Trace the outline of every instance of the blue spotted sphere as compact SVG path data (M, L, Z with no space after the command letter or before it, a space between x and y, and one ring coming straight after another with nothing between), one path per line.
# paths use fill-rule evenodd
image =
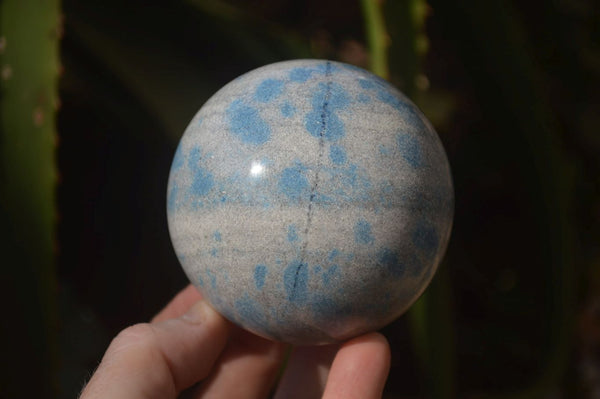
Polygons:
M321 60L296 60L267 65L239 77L214 94L193 118L181 139L172 164L168 186L167 203L169 229L175 251L189 279L217 311L236 324L260 336L300 345L335 343L383 327L404 313L428 285L447 246L453 218L453 187L448 160L437 134L415 105L391 85L363 69L337 62Z

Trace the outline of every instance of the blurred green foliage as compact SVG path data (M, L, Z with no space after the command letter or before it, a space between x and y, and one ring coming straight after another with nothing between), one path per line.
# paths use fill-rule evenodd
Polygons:
M0 256L3 272L2 289L3 319L0 337L4 367L0 376L0 394L4 397L54 396L57 392L57 368L58 364L55 250L55 186L56 180L55 149L56 145L55 112L58 106L59 41L62 31L59 0L46 1L34 7L19 0L8 0L0 3Z
M448 152L455 180L456 202L455 226L446 257L427 292L407 315L383 330L393 347L393 365L386 389L387 398L590 397L600 394L600 186L600 5L591 0L530 1L354 0L294 0L63 1L65 35L61 42L62 76L60 86L57 163L53 168L53 88L57 63L50 31L60 25L57 2L43 10L23 0L25 16L15 17L6 0L0 5L2 179L0 183L4 293L11 312L2 339L13 344L2 373L6 377L34 362L46 384L29 384L38 396L49 397L48 388L59 397L73 397L97 363L110 338L126 325L149 318L186 282L170 246L164 209L166 184L172 153L188 121L210 95L236 76L261 65L285 59L309 57L336 59L371 69L390 80L414 100L434 124ZM29 71L43 71L47 93L24 102L11 92L19 74L9 48L23 49L19 59ZM29 123L22 134L11 121L23 113L25 121L36 106L43 106L44 130ZM53 215L57 212L57 256L51 251ZM11 29L28 32L12 42L6 32ZM59 169L59 183L54 193L55 169ZM22 386L31 373L13 381ZM34 50L41 41L47 50Z

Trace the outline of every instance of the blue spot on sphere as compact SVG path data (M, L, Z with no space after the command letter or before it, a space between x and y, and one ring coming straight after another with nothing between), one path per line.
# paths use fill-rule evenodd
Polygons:
M346 187L351 188L355 190L359 190L358 193L362 192L363 194L368 193L368 189L371 187L371 183L368 177L359 171L357 164L351 164L347 167L339 171L341 181ZM362 197L364 201L367 198Z
M175 153L171 168L173 169L171 170L176 170L180 168L184 165L185 161L185 158L183 154L181 143L179 143Z
M378 254L377 260L380 266L383 266L393 277L399 278L403 276L405 271L405 266L400 262L397 254L392 250L388 248L383 248Z
M249 294L245 294L235 302L235 308L236 310L243 320L247 322L250 327L262 329L266 327L266 320L261 305L247 295Z
M316 74L329 75L338 69L333 66L331 62L327 61L325 62L321 62L318 64L311 67L300 67L292 68L289 74L289 77L291 81L299 83L303 83L307 81L313 73Z
M305 118L305 126L311 135L331 141L337 140L345 136L345 128L343 123L335 112L346 108L350 102L345 90L338 84L334 82L329 83L320 83L318 89L314 94L311 101L313 109Z
M288 226L287 239L290 242L294 242L298 241L298 237L297 230L296 226L293 224Z
M338 71L338 67L337 69L331 62L328 61L320 63L314 67L315 72L319 73L320 74L326 75L326 76Z
M300 165L287 168L282 171L278 184L280 191L290 199L296 201L308 198L310 194L309 190L310 188L308 180L304 174L304 168Z
M193 175L192 183L190 189L192 195L198 197L204 196L208 194L214 185L214 178L212 174L201 166L202 162L202 154L199 147L194 147L190 152L188 163L188 167L190 168Z
M357 80L362 89L373 90L380 101L391 106L395 109L403 113L407 118L410 114L410 121L419 124L419 129L423 128L422 123L415 113L411 105L396 94L389 83L384 80L374 76L372 80L362 79Z
M201 168L198 168L194 174L193 181L191 187L191 191L193 195L198 196L204 196L208 194L214 185L214 179L212 173L208 172Z
M331 298L327 297L323 295L315 296L315 300L311 304L311 308L314 313L316 318L321 319L325 319L334 320L340 316L341 310L344 306Z
M265 79L257 88L254 97L256 101L266 103L271 101L275 99L281 95L285 83L281 80L273 79Z
M435 227L425 221L421 221L416 227L413 232L412 237L412 241L415 246L420 249L426 252L429 257L432 257L438 249L439 241L438 235Z
M391 149L381 144L378 147L379 153L384 156L387 156L391 154Z
M284 271L284 287L289 301L295 303L305 303L308 297L308 278L309 276L307 264L303 263L298 260L294 260L288 265Z
M271 134L271 130L268 124L261 118L257 109L246 104L240 99L235 99L229 106L226 111L231 131L245 143L258 145L263 144L269 140Z
M335 82L331 82L329 90L330 90L329 97L327 101L329 105L332 110L342 110L347 108L350 103L350 98L346 91L340 84ZM323 86L323 84L320 85Z
M346 152L342 146L336 145L332 145L330 148L330 158L333 163L337 165L341 165L345 163L347 159L347 155Z
M397 142L399 151L401 155L409 164L413 168L417 168L423 166L423 159L421 147L414 135L404 133L397 136Z
M359 79L358 82L362 89L371 89L375 88L375 84L373 81L364 79Z
M371 102L371 97L363 93L360 93L357 98L357 101L360 103L367 104Z
M194 146L190 151L188 159L188 167L193 171L197 169L202 158L202 152L199 146Z
M206 272L206 273L210 280L211 287L214 289L216 289L216 284L217 278L213 271L207 269Z
M338 274L338 265L332 265L323 273L322 277L323 285L326 287L330 287L330 286L333 282Z
M374 238L372 234L372 228L370 223L363 219L360 219L354 227L355 241L358 244L371 244L374 242Z
M220 232L220 230L219 232L218 230L213 233L213 237L215 241L220 242L222 241L222 236Z
M394 94L386 87L382 85L377 85L376 90L378 99L383 102L390 105L399 111L408 106L405 104Z
M292 106L288 101L281 106L281 112L283 116L287 118L291 117L295 114L296 110L294 106Z
M332 250L331 250L328 256L328 260L331 261L332 261L341 254L341 251L338 249L334 249Z
M267 267L262 264L258 264L260 265L256 265L254 272L254 279L256 288L260 290L264 286L267 273Z
M298 67L291 70L289 74L290 79L295 82L303 83L307 81L314 70L313 70L309 68L302 67Z

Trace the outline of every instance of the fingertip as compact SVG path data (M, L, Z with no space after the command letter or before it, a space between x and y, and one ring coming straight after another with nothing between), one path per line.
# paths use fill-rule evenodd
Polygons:
M184 388L208 376L215 362L220 355L228 340L232 329L231 323L215 310L205 301L200 301L189 308L187 312L178 318L155 324L161 344L161 349L170 365L170 369L177 389Z
M381 397L389 373L391 361L391 354L389 344L386 338L379 333L369 333L349 340L342 345L333 362L323 397L325 399L342 397L347 398L375 399Z
M387 338L379 332L372 332L352 339L343 344L340 350L347 349L358 346L361 351L369 352L372 359L383 368L389 369L391 364L391 350Z
M284 372L274 397L277 399L313 398L320 397L324 390L333 360L340 348L340 344L331 344L333 345L315 346L303 346L295 347L291 353Z
M212 398L263 398L267 397L272 388L281 367L286 346L282 343L269 340L240 329L234 328L227 345L219 359L219 365L194 391L193 397Z

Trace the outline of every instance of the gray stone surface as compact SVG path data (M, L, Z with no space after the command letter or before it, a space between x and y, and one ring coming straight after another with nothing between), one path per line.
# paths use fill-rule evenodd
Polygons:
M172 165L167 194L168 221L174 248L188 277L219 312L237 324L261 336L298 344L321 344L343 340L368 331L377 330L402 315L426 288L445 250L451 229L453 212L453 189L449 165L439 138L424 116L405 96L383 80L359 68L336 62L320 60L296 60L267 65L237 78L215 94L194 117L181 140Z

